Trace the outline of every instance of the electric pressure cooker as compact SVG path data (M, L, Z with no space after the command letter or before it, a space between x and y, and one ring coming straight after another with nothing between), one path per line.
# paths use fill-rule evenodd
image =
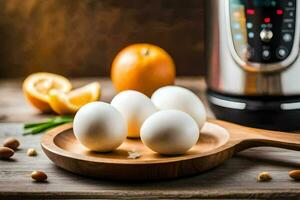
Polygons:
M207 94L210 105L217 118L250 126L278 130L300 130L300 59L299 55L300 21L300 0L207 0L206 31L206 43L205 47L206 55L206 64L208 68L207 80L208 88Z

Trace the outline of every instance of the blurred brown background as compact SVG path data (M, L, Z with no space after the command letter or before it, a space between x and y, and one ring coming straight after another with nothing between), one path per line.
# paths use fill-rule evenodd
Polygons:
M54 72L68 76L109 76L111 62L118 51L132 43L146 42L158 45L165 49L174 58L177 68L177 74L182 76L189 75L201 75L204 70L203 62L204 0L74 0L0 0L0 78L13 77L23 77L33 72L40 71Z

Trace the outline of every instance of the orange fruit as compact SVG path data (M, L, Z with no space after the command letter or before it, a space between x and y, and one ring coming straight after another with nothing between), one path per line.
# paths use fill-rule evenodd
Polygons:
M35 73L27 77L23 83L23 92L28 101L35 107L41 111L44 112L48 112L52 110L49 104L49 92L54 89L58 91L63 92L65 93L70 91L72 87L72 86L69 80L62 76L55 74L42 72L40 73Z
M126 90L136 90L143 93L148 96L150 96L157 89L163 86L170 85L174 84L175 78L175 66L173 61L170 55L165 51L161 48L157 46L149 44L135 44L129 46L124 49L117 55L112 64L111 73L111 78L115 88L118 92Z
M74 114L84 105L91 102L99 100L101 93L101 88L99 83L95 82L74 90L68 93L67 94L61 91L57 90L51 90L49 94L49 103L51 107L56 113L61 115Z

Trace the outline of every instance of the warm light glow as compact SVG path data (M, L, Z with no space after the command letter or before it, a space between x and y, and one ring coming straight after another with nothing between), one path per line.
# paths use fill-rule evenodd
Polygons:
M278 9L277 12L276 10L277 15L282 15L283 14L283 10Z
M240 18L241 16L240 12L236 12L238 11L234 12L234 14L233 14L236 19Z
M265 24L266 23L270 23L271 21L272 20L268 17L264 19Z
M250 15L254 15L255 14L255 10L253 9L247 9L247 14Z

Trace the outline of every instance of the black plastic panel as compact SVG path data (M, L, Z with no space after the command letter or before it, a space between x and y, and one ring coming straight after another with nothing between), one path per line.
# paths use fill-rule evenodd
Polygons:
M232 37L235 49L239 57L246 62L259 63L277 63L282 61L288 57L292 49L294 40L296 17L296 0L230 0L230 18ZM262 39L263 32L272 36L270 40Z
M210 107L213 112L217 118L223 120L247 126L259 128L275 130L284 131L300 131L300 125L299 121L300 117L300 109L286 110L282 110L280 106L283 103L287 103L300 102L300 96L288 97L280 96L276 97L266 96L253 97L241 96L232 96L224 95L210 90L206 93L208 93L208 99ZM243 110L233 109L219 106L214 104L210 101L210 97L214 97L220 99L226 100L232 102L244 102L248 106Z

